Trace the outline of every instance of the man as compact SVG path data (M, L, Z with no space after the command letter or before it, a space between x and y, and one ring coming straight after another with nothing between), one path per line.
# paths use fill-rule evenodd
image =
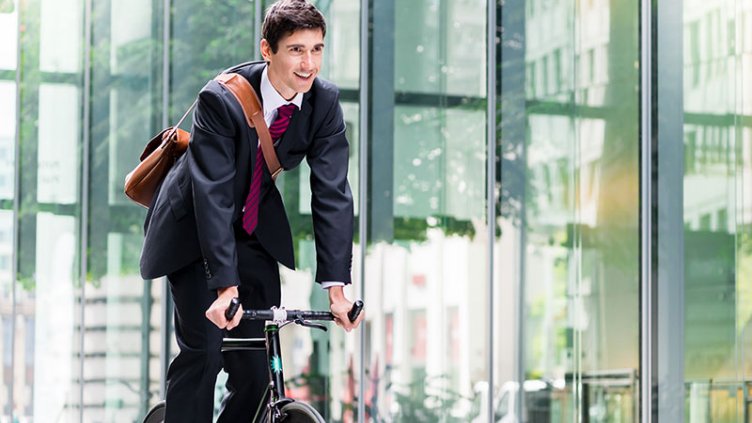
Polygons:
M188 149L166 177L147 215L140 271L145 279L167 275L175 307L175 332L180 351L170 365L167 376L166 419L168 423L211 422L215 377L222 366L228 372L227 391L218 422L248 421L260 401L268 379L264 352L243 352L219 353L222 336L261 337L263 325L259 322L240 321L241 311L229 322L223 315L233 297L239 297L243 308L267 308L280 303L279 263L294 269L292 239L282 200L263 160L256 130L248 127L241 108L231 93L216 81L209 82L200 92ZM320 12L304 0L280 0L268 9L262 29L261 51L265 61L239 66L231 70L247 78L262 100L265 118L275 143L277 155L284 169L296 168L305 156L311 169L312 211L317 257L316 280L327 289L335 322L348 331L358 326L363 317L352 323L345 317L352 304L343 293L343 285L349 284L353 233L353 203L347 179L348 147L337 87L318 78L324 48L325 22Z

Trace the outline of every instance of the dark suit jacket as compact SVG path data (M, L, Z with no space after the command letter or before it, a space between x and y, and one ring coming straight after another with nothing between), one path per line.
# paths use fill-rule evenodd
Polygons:
M234 226L242 216L242 210L250 185L258 141L256 131L248 127L241 108L232 94L213 79L201 91L194 115L189 148L167 175L147 214L144 226L145 236L140 265L142 278L149 279L169 274L202 257L208 289L239 284L237 253ZM353 201L347 178L349 152L338 89L332 84L317 77L310 92L304 94L301 109L295 111L287 130L277 144L276 150L281 164L285 170L297 167L305 156L311 169L312 212L317 258L316 280L350 282L350 273L353 233ZM272 182L267 167L263 166L265 173L255 234L262 245L276 260L290 268L295 268L291 232L280 193ZM246 77L259 95L263 61L238 66L231 70Z

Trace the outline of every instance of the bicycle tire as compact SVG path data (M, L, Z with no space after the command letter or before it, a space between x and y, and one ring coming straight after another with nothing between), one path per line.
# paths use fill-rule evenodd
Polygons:
M161 401L153 406L149 411L143 421L143 423L164 423L165 419L165 413L166 405L165 401Z
M326 423L322 416L318 412L318 411L308 404L301 402L293 401L286 404L281 407L282 417L277 423ZM268 410L265 409L261 415L260 419L255 422L259 423L268 423Z

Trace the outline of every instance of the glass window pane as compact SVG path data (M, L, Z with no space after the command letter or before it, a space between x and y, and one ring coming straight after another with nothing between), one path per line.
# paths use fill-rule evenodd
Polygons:
M33 280L24 281L18 288L23 290L17 297L17 309L21 310L21 315L28 315L31 320L23 320L32 326L21 326L22 330L16 333L17 345L27 345L26 337L33 336L33 356L29 357L33 367L33 379L16 387L20 393L29 388L33 395L19 405L33 404L33 420L44 421L77 418L77 407L70 407L79 397L77 390L79 363L75 356L80 350L75 321L79 321L75 298L77 294L77 255L76 218L69 216L60 216L47 213L38 213L36 220L36 273Z
M141 74L146 77L154 70L144 65L143 60L150 60L154 50L154 42L161 41L152 39L153 26L152 13L152 2L148 0L112 0L110 8L110 21L111 25L110 32L110 69L115 74Z
M16 110L16 96L17 92L15 82L0 81L0 199L12 199L13 197L15 178L15 152L16 124L17 115Z
M136 165L147 141L157 132L162 113L162 4L148 1L114 0L108 3L93 3L93 42L95 46L108 45L107 56L93 61L92 77L91 167L88 181L90 218L87 223L88 241L85 326L87 330L84 341L87 355L84 376L83 394L87 405L83 412L83 421L140 421L150 407L160 400L160 378L161 336L169 336L169 330L163 327L161 300L166 291L164 280L144 281L139 275L139 260L143 239L142 227L145 210L127 199L123 193L124 178Z
M75 73L80 71L82 63L83 8L82 0L41 0L41 22L39 66L42 72L60 72Z
M89 331L85 339L88 356L84 370L84 376L87 382L84 388L84 396L91 405L84 413L85 420L116 421L126 418L135 421L145 414L146 407L159 401L160 374L159 369L159 336L162 332L159 306L166 282L161 280L144 282L137 273L138 253L142 244L142 237L138 234L124 234L111 232L107 236L106 274L87 285L87 297L86 326L92 328L106 328L102 331Z
M37 201L44 203L72 204L77 202L78 196L78 181L80 157L80 124L81 120L80 103L80 89L74 85L62 84L45 84L39 86L39 124L38 159L38 184Z
M706 418L712 421L731 421L743 419L748 413L749 366L741 364L747 361L750 339L747 328L752 319L750 279L750 202L748 178L750 165L749 146L749 102L741 93L749 87L749 58L750 44L744 37L752 23L748 21L749 5L689 0L683 3L683 31L685 44L680 64L683 70L683 135L684 146L683 193L683 244L685 347L683 351L686 412L690 419Z
M531 421L636 421L639 360L639 158L638 68L638 2L631 0L618 1L554 2L529 1L505 4L502 15L500 117L500 211L497 266L501 291L495 299L499 329L521 339L519 348L497 340L500 367L495 406L498 418L510 418L521 407Z
M442 62L439 55L439 41L441 34L439 27L439 6L440 2L428 0L406 2L394 1L397 11L395 15L395 67L396 89L400 90L418 92L440 92L441 88L439 84Z
M315 2L327 19L327 32L325 41L326 51L324 58L324 63L321 70L321 76L328 80L335 81L340 89L357 89L359 84L360 64L360 57L358 53L360 46L359 30L360 26L360 3L356 1L320 1Z
M486 90L485 33L486 24L485 15L485 1L477 0L442 1L427 0L417 0L408 2L395 1L396 13L396 26L394 35L396 91L440 93L451 95L462 95L483 96Z
M259 40L253 40L254 30L253 26L255 6L253 2L245 0L232 0L220 2L206 2L202 0L178 0L172 4L172 33L170 50L171 70L170 118L172 123L176 122L193 102L204 85L221 71L233 65L252 60L252 55ZM190 116L184 124L185 129L190 127Z
M2 369L0 373L0 415L8 417L19 402L19 398L13 399L13 389L17 382L13 380L17 374L13 369L14 339L13 325L15 317L13 313L13 284L15 279L13 262L15 257L14 238L15 221L13 210L0 210L0 311L1 330L0 339L2 351ZM0 199L10 200L14 199L16 123L17 117L16 103L17 87L15 81L0 81ZM0 68L14 69L16 65L17 19L16 6L14 2L8 2L4 4L0 2L0 38L11 41L0 45ZM4 21L9 27L2 26ZM22 377L29 373L22 373Z
M427 217L433 215L451 216L458 219L483 218L486 181L478 170L485 168L485 111L408 107L399 106L396 110L396 138L406 140L395 145L395 214L404 217Z
M2 332L0 338L2 345L2 395L0 395L0 408L2 415L8 416L12 407L19 402L17 398L15 404L11 404L11 394L15 383L12 364L13 354L13 338L12 325L14 317L11 313L13 300L12 288L14 279L13 270L13 240L14 220L12 210L0 210L0 308L7 311L2 313Z
M376 421L483 421L480 408L488 389L487 289L486 165L487 161L485 95L485 1L394 2L392 15L374 13L373 68L390 62L388 55L393 54L394 68L372 73L370 84L380 90L372 93L369 156L369 243L365 266L365 296L371 309L366 327L366 407ZM394 91L383 92L390 82Z
M0 69L13 70L17 69L18 25L18 9L17 0L0 0L0 40L4 40L0 44Z
M742 3L741 12L736 14L736 27L741 37L738 59L741 64L738 90L741 103L737 109L739 117L736 121L736 155L739 161L735 181L737 197L735 209L727 211L730 226L736 224L736 233L738 258L737 267L738 275L736 280L738 301L737 328L743 328L739 336L742 363L750 363L752 358L752 332L748 329L752 320L752 128L749 119L752 114L752 4ZM742 367L741 375L749 393L752 370L748 364Z

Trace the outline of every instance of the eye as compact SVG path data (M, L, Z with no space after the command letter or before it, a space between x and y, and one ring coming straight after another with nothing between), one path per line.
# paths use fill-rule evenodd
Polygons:
M290 52L294 54L300 54L304 51L303 50L301 47L297 46L290 48Z
M319 54L323 52L324 46L317 46L313 48L313 53L315 54Z

